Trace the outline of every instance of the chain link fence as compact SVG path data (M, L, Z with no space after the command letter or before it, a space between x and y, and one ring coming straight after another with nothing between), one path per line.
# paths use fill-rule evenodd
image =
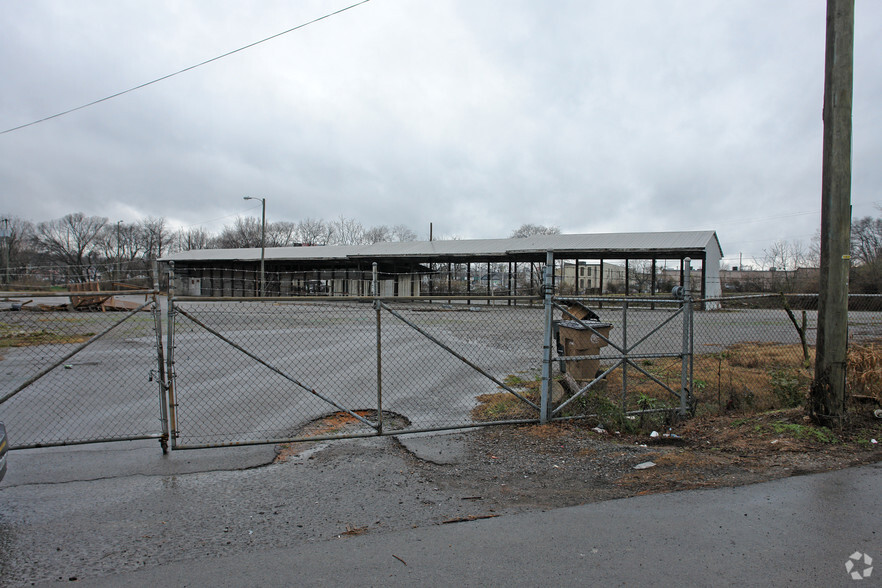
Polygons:
M323 415L343 412L359 422L372 420L357 412L376 408L376 332L375 313L369 304L353 302L279 302L255 301L207 302L174 300L174 366L172 371L177 437L173 441L174 447L261 442L299 437L304 426Z
M685 385L691 410L704 414L794 406L804 401L812 376L817 316L817 295L766 295L696 301L695 306L714 309L684 313L680 302L666 298L554 298L550 314L538 298L306 298L203 300L196 298L172 298L165 364L152 302L134 312L5 311L0 319L0 413L15 448L124 439L163 438L167 409L173 447L182 448L415 432L507 422L538 422L543 415L543 381L547 386L547 419L574 418L614 412L619 415L677 411ZM882 335L882 296L851 296L849 319L849 391L882 399L882 362L875 362ZM581 334L571 309L576 301L590 308L605 328ZM169 369L167 401L162 400L164 367Z
M477 420L494 420L491 415L475 415L476 397L501 393L510 395L524 408L515 418L538 419L538 406L506 388L517 374L537 374L541 359L543 313L540 307L393 300L253 300L206 302L187 298L174 300L172 385L175 405L173 447L182 448L408 432L469 426Z
M691 390L688 380L691 376L692 332L693 318L692 305L669 299L637 298L572 297L555 299L553 320L554 352L551 374L552 417L565 418L615 414L621 417L635 412L686 410L691 400ZM581 321L584 312L591 315Z
M163 438L161 422L161 356L157 354L157 329L158 309L153 299L135 304L133 310L126 312L78 312L64 309L66 298L43 299L42 310L27 310L16 305L0 315L0 419L6 423L10 445L13 449L117 440Z

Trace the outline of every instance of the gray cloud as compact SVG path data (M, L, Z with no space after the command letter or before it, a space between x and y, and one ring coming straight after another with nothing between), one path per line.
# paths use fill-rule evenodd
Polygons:
M523 222L558 225L566 232L716 229L727 255L758 255L773 239L811 239L819 223L825 5L824 0L752 1L492 2L386 0L373 2L201 68L85 110L0 137L0 177L6 213L42 221L76 211L128 220L141 216L164 216L176 224L216 228L237 214L258 214L242 195L266 196L268 216L274 220L351 217L367 224L406 224L424 238L432 221L437 235L504 237ZM265 37L345 6L334 1L241 3L230 0L208 3L82 1L70 4L35 0L0 6L0 67L6 73L0 103L0 127L7 128L117 92ZM882 175L879 169L882 36L882 4L857 1L853 215L876 214Z

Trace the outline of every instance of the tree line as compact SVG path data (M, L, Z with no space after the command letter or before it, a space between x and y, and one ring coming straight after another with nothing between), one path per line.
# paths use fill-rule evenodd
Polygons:
M252 248L261 246L261 220L253 217L238 217L215 234L200 228L172 229L165 218L147 217L134 222L111 222L107 217L91 216L76 212L48 221L36 222L12 216L2 216L2 247L4 271L0 276L5 283L27 281L27 276L33 274L47 275L45 270L54 268L53 281L88 282L109 275L118 280L148 271L154 260L178 251L224 248ZM356 220L340 216L335 222L309 218L296 222L282 221L267 223L265 230L265 247L279 247L305 245L355 245L394 241L415 241L417 235L405 225L366 227Z
M13 216L0 216L4 270L0 275L0 281L9 286L48 281L52 283L85 282L106 279L121 281L140 275L149 274L153 261L168 254L181 251L224 248L255 248L261 245L262 230L260 218L238 217L215 233L199 228L172 229L165 218L151 216L132 222L111 222L108 217L88 216L80 211L55 219L37 222ZM333 221L308 218L296 222L282 221L267 223L263 235L266 247L330 245L367 245L382 242L406 242L418 240L416 233L404 225L366 227L357 220L341 216ZM560 228L525 223L511 233L510 237L525 237L536 234L560 234Z
M851 242L850 246L851 264L849 280L849 290L853 293L873 294L882 293L882 217L866 216L852 221L850 231ZM771 244L768 248L763 250L763 257L759 260L760 270L775 269L784 273L792 272L801 268L817 268L820 264L820 233L806 246L800 241L779 240Z

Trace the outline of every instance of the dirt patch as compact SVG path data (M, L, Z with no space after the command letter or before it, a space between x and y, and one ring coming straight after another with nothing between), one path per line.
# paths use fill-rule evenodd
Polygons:
M282 444L276 447L275 463L283 463L289 459L315 447L318 442L330 438L372 434L375 430L371 426L363 422L350 413L342 411L338 411L313 420L291 436L304 439L316 438L315 442L308 441ZM385 430L392 430L402 428L410 423L404 416L388 411L383 411L383 426ZM354 410L354 414L371 423L377 423L378 412L374 409Z
M469 458L454 466L422 465L423 474L435 484L484 503L488 512L565 506L652 493L742 485L795 475L832 470L882 460L878 442L882 434L882 421L865 412L853 414L848 427L835 431L810 425L799 408L746 416L724 416L692 419L678 424L654 437L647 433L627 435L606 431L587 421L538 425L490 427L462 434L469 447ZM653 463L645 469L634 469L638 464Z
M464 456L453 463L435 463L410 456L410 476L424 487L431 487L446 499L470 506L464 516L486 517L510 512L561 507L652 493L745 485L783 477L825 471L882 460L878 441L882 439L882 419L875 418L869 408L854 406L847 424L838 430L814 426L807 419L802 409L771 410L763 413L701 416L668 424L654 433L648 428L632 434L605 428L596 420L567 421L542 425L492 426L451 434L465 447ZM300 433L305 437L324 438L370 430L348 413L333 413L306 426ZM278 462L307 453L316 446L319 451L308 459L330 459L337 444L319 445L319 440L280 446ZM373 422L377 415L371 411L358 411L359 415ZM361 531L357 526L345 531L348 536ZM652 464L644 469L634 469L640 464Z
M27 331L2 328L4 329L0 333L0 348L9 347L25 347L29 346L62 344L79 343L88 341L95 333L72 334L60 333L45 330Z
M545 508L650 493L747 484L798 474L826 471L881 460L878 440L882 442L882 419L873 416L882 399L882 345L876 342L850 346L848 364L852 400L847 421L836 430L812 425L802 407L806 402L812 377L801 346L764 342L745 342L694 357L695 417L684 419L660 409L671 409L671 399L657 382L678 388L682 369L679 359L643 360L640 369L653 375L654 380L637 370L629 371L627 407L621 404L621 370L614 371L589 391L574 398L561 416L592 416L559 424L485 429L467 435L472 460L453 472L437 472L451 484L501 504L532 504ZM480 395L472 418L486 421L536 417L525 402L508 391ZM505 384L531 402L538 403L541 383L538 374L522 373L505 377ZM555 403L574 394L573 388L555 381L552 393Z

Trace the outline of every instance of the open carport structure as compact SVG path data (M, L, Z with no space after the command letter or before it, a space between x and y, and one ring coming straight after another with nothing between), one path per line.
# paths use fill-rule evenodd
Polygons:
M685 261L690 258L701 298L720 296L719 263L723 254L715 231L538 235L523 238L398 242L351 246L308 246L267 248L264 253L267 296L314 295L318 294L370 296L371 271L375 263L380 273L380 296L456 295L526 295L538 293L548 252L553 253L555 289L571 294L658 293L661 275L681 284ZM256 296L259 292L261 248L193 250L169 255L161 261L174 261L178 292L190 295L218 297Z

